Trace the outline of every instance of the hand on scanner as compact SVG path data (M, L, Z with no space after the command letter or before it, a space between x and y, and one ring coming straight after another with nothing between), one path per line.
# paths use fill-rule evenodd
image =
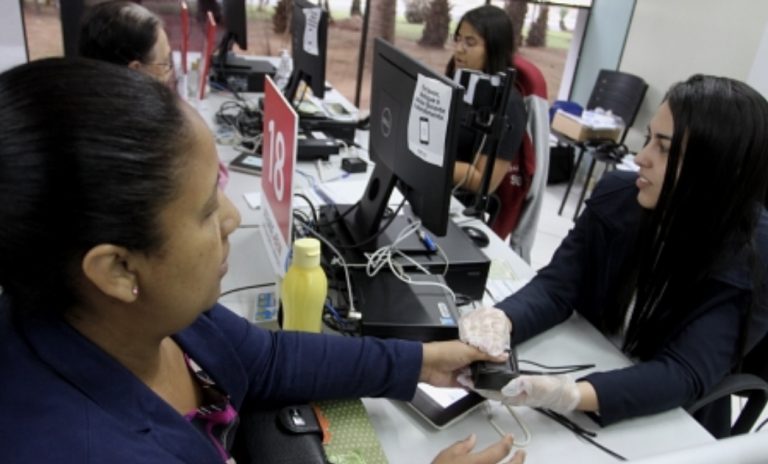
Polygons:
M447 342L433 342L423 344L423 357L420 381L425 382L437 387L460 387L464 385L457 380L459 375L469 370L468 367L471 363L480 361L505 362L508 356L505 352L497 356L493 356L459 341L449 341Z
M461 317L458 324L460 340L485 352L495 356L508 352L511 345L511 333L512 327L511 322L504 312L494 307L480 307Z

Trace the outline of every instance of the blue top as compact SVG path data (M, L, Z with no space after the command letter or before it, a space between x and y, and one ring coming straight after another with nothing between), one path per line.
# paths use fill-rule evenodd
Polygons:
M751 303L752 283L749 271L737 250L733 250L731 259L710 277L703 293L694 296L697 306L689 323L680 329L665 347L653 358L630 367L586 376L597 392L601 423L606 424L630 417L659 412L676 407L689 405L724 378L732 370L736 358L741 316ZM514 343L519 343L567 319L575 310L599 328L602 311L609 307L617 288L620 267L631 251L638 231L641 208L637 201L636 174L618 171L605 176L596 188L583 213L555 253L549 265L539 271L529 284L497 305L508 314L513 324ZM752 315L747 348L754 346L768 332L768 305L762 300ZM755 240L764 270L764 275L768 276L768 212L763 210L758 223Z
M0 367L3 374L0 393L0 463L40 462L77 463L191 463L210 464L221 459L212 442L119 363L64 322L19 320L12 318L7 299L0 296ZM229 397L235 409L256 405L272 406L313 400L370 396L383 396L405 400L412 398L421 369L423 349L419 343L284 332L271 332L258 328L217 304L174 338L184 351L200 365Z

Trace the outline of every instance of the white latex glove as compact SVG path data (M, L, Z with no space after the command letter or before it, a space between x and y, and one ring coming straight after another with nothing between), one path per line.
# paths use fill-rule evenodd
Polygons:
M511 381L501 389L502 402L509 405L518 406L541 407L549 409L559 413L564 413L574 410L581 400L581 395L575 381L568 375L551 375L529 376L524 375L516 378Z
M472 311L460 318L458 325L460 340L484 352L494 356L498 356L510 349L510 343L511 323L505 312L493 307L482 307Z

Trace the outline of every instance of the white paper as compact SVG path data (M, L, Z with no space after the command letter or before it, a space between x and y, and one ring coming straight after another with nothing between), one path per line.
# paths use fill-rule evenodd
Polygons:
M261 192L251 192L249 193L244 193L243 195L250 208L255 209L260 208L261 204Z
M408 126L408 147L411 152L426 162L440 167L444 166L445 152L445 143L448 119L451 102L451 87L435 79L428 78L420 74L417 79L409 115Z
M354 204L362 197L368 182L365 180L353 180L346 179L338 181L323 183L317 186L334 204ZM403 201L403 197L399 190L394 189L387 204L392 205L398 205Z
M319 55L318 35L319 27L318 27L322 11L320 8L305 8L303 10L306 21L305 22L305 28L303 38L303 48L305 52L317 56Z

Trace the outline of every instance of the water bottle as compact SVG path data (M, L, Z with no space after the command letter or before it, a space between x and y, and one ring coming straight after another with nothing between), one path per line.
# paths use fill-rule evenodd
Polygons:
M283 315L283 330L294 330L319 333L322 327L322 315L327 293L327 279L320 265L321 250L319 241L314 238L303 238L295 241L293 247L292 262L284 278L281 288L281 295Z
M275 78L275 83L280 90L284 90L288 84L292 71L293 66L292 63L292 59L290 55L286 49L283 49L280 54L279 62Z

